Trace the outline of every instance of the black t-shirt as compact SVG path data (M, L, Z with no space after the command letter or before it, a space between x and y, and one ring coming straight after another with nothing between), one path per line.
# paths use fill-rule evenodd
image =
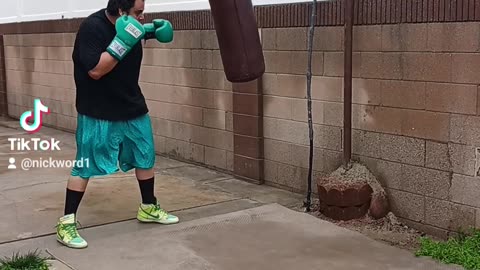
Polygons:
M100 119L114 121L125 120L129 120L145 114L149 111L148 110L145 99L138 83L143 53L141 41L128 53L128 55L118 63L112 71L98 80L94 80L89 76L88 72L96 66L100 59L102 53L104 53L116 34L115 26L107 19L104 8L87 17L81 24L76 37L72 58L74 63L74 75L76 86L76 106L78 113Z

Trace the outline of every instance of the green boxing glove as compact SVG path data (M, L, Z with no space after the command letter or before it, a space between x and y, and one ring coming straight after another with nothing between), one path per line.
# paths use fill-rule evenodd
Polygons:
M173 41L173 29L172 25L168 20L160 19L156 19L149 23L144 25L144 28L146 32L145 39L147 40L156 38L155 39L162 43L168 43Z
M145 35L145 30L141 23L137 21L137 20L130 16L122 15L116 22L115 26L117 34L110 44L107 48L107 52L111 54L115 58L120 62L131 50Z

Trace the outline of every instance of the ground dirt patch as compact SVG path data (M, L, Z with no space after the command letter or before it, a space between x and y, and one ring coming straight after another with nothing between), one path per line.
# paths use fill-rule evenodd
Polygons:
M367 215L363 218L346 221L337 221L325 216L319 212L319 203L318 199L314 199L310 214L318 218L328 221L337 225L363 234L371 238L388 244L400 248L415 252L420 246L419 240L421 236L425 236L425 233L409 227L401 223L391 211L383 218L379 219L375 219Z

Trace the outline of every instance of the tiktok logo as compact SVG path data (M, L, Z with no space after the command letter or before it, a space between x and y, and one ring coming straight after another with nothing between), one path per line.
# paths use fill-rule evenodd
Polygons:
M22 114L20 118L20 124L22 128L26 131L30 133L34 133L39 131L42 125L42 118L44 113L49 115L50 111L47 106L43 105L40 99L35 99L33 113L31 112L33 111L27 111ZM28 121L32 120L33 118L33 124L28 123Z

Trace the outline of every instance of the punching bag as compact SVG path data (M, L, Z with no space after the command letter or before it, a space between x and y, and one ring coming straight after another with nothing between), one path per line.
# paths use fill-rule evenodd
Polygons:
M222 60L227 79L231 82L246 82L254 80L262 76L265 71L264 57L253 6L251 0L209 0Z

